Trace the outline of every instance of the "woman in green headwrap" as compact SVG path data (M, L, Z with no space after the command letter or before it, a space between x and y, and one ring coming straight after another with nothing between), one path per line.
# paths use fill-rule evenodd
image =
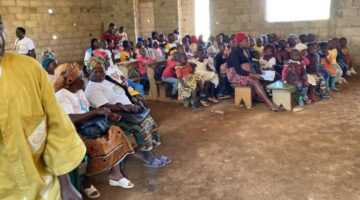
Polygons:
M58 61L57 61L53 52L50 48L47 48L42 50L42 60L41 64L43 68L44 68L47 73L49 78L52 83L55 81L55 70L59 65Z

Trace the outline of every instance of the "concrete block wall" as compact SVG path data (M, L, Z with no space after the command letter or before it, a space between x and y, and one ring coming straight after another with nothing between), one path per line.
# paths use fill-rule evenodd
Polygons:
M27 36L34 40L36 47L36 53L39 60L41 56L40 52L44 48L49 47L53 49L60 62L82 61L85 49L90 45L91 38L96 37L100 37L103 30L105 30L110 22L114 22L117 26L124 25L127 29L129 35L134 39L134 23L130 20L134 20L133 6L133 0L0 0L0 13L3 17L8 33L8 38L6 46L7 50L13 50L16 37L15 32L16 27L21 26L27 30ZM48 12L48 9L53 9L53 13L51 16ZM53 34L57 35L57 41L52 38Z
M304 33L312 33L316 34L318 40L326 40L330 38L343 36L348 37L353 57L357 63L359 63L360 49L360 10L360 0L332 0L331 12L331 16L329 20L294 22L268 23L265 18L266 6L266 0L210 0L210 10L211 34L217 34L223 32L227 34L232 34L241 31L248 33L254 37L258 37L261 33L276 33L279 37L284 37L291 33L297 34Z
M139 0L138 5L138 12L136 13L138 21L138 35L147 38L151 36L151 32L155 30L155 18L154 11L155 1L153 0Z
M178 4L178 0L155 0L154 12L155 18L155 27L157 32L166 34L166 35L171 32L175 29L179 27L179 15Z
M194 0L179 0L179 16L180 22L179 20L180 28L180 34L183 36L188 34L192 35L195 34L195 15L194 4Z

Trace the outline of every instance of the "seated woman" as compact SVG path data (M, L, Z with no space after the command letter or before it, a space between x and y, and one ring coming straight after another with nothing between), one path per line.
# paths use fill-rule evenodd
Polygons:
M90 75L89 79L90 79L89 83L86 88L85 93L91 104L93 106L97 108L107 108L116 113L121 113L122 117L121 121L117 123L121 128L125 130L126 134L130 135L133 134L141 154L142 154L144 162L144 166L151 168L160 168L171 162L171 160L165 156L156 157L152 152L153 146L158 146L161 144L160 137L156 123L151 116L141 111L145 110L141 103L134 98L132 98L127 89L127 88L118 83L108 76L106 76L106 68L109 67L107 62L99 57L93 57L87 71ZM135 119L137 120L132 120L131 118Z
M142 96L144 96L144 86L140 84L131 81L127 79L117 65L111 65L112 62L110 61L111 59L106 52L100 49L94 51L93 55L97 57L100 57L107 62L109 66L106 71L106 74L118 82L126 87L131 95L141 102L146 105L147 104L146 99Z
M83 91L84 83L81 70L78 64L71 64L67 63L59 66L55 71L55 79L54 86L57 98L64 111L68 114L71 120L77 127L83 123L91 120L100 116L107 116L115 121L119 120L120 115L113 113L107 108L101 108L90 110L90 105ZM100 192L92 185L90 176L103 172L110 169L109 180L109 184L112 186L117 186L125 188L133 188L135 185L121 174L119 164L128 154L134 153L131 145L125 136L118 136L121 138L116 145L121 147L105 155L100 164L95 157L89 156L87 163L86 175L82 184L83 188L83 191L87 197L92 199L100 196ZM87 144L87 150L99 148L95 146L90 148ZM106 163L102 161L106 159L110 160L112 162ZM120 131L122 129L116 128Z
M47 48L42 51L42 63L41 61L42 66L45 70L47 73L49 78L52 83L55 81L55 74L54 76L55 70L59 65L58 61L56 59L52 50L48 48Z
M241 32L236 34L236 40L237 46L232 50L230 54L227 62L228 68L228 73L227 75L230 83L236 85L244 86L248 86L255 90L255 93L268 105L271 110L275 112L279 112L284 111L284 109L275 105L267 96L260 82L263 78L258 74L252 72L251 67L250 54L248 50L249 46L248 35Z

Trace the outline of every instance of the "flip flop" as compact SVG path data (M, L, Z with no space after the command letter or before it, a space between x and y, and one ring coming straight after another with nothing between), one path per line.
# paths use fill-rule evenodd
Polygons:
M158 158L161 162L166 162L164 163L169 164L173 161L166 156L162 155Z
M203 107L210 107L210 105L206 103L208 102L201 100L200 103Z
M156 158L157 159L155 159L150 163L144 163L143 165L146 167L156 169L163 167L166 165L166 162L162 162L162 161Z
M87 198L92 199L98 198L100 197L100 193L92 184L89 188L83 189L82 188L82 192L86 195Z
M131 181L124 177L122 178L121 179L117 181L109 179L109 185L114 186L116 186L121 187L126 189L130 189L134 187L134 185Z

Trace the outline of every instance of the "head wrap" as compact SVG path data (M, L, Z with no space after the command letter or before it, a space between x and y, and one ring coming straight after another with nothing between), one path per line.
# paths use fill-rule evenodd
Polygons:
M104 50L100 49L97 49L93 51L93 56L96 57L102 58L102 59L106 61L108 58L109 60L109 55Z
M41 53L42 57L42 61L41 63L43 68L46 69L47 69L48 65L54 61L56 60L55 57L55 55L52 49L50 48L47 48L43 49Z
M245 33L243 32L238 32L235 36L236 43L238 44L242 42L242 41L248 37L249 36Z
M194 35L192 36L191 37L191 41L192 45L194 42L196 45L197 41L197 37Z
M99 57L93 56L90 60L86 67L86 72L90 74L95 68L105 68L106 66L106 62L103 58Z
M137 42L143 42L144 40L144 38L142 37L138 37L137 40Z
M296 49L300 52L307 49L307 45L303 44L304 43L299 43L295 46L295 50Z
M82 74L79 64L75 63L65 63L58 66L55 71L55 76L54 87L55 91L57 91L63 88L69 88L74 82L77 78L79 76Z
M297 40L298 36L297 38L297 35L293 34L289 34L287 37L287 39L292 38L296 40Z
M50 64L57 59L53 58L55 57L50 56L42 59L42 63L41 63L43 68L46 69L47 69L47 68L49 65Z

